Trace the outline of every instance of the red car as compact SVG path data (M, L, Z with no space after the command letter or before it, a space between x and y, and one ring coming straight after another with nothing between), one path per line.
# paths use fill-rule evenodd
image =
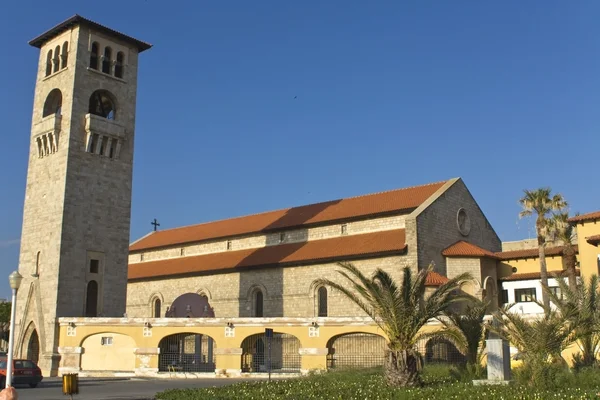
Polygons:
M12 385L21 384L28 384L30 387L35 388L43 378L40 368L31 360L15 359L13 363ZM0 358L0 389L5 387L6 378L7 358Z

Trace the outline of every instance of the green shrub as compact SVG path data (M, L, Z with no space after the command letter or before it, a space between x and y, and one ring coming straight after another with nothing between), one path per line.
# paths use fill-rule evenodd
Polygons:
M198 400L203 399L230 400L274 400L278 399L293 400L315 399L340 400L352 400L389 399L394 400L457 399L464 400L475 399L479 400L516 399L597 399L596 394L600 385L600 371L583 370L578 374L556 376L561 387L545 388L536 388L529 385L491 386L474 386L470 383L457 382L453 379L447 366L432 366L424 368L423 375L426 386L422 388L402 389L387 386L381 372L376 370L362 371L353 370L329 373L294 379L248 382L217 388L174 390L168 390L157 395L158 400ZM583 386L572 386L572 383L583 383L584 380L590 381Z

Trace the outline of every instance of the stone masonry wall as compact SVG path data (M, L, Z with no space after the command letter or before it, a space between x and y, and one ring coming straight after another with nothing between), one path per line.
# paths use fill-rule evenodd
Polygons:
M432 262L435 262L435 270L447 276L446 260L442 253L444 249L460 240L464 240L491 251L501 251L501 241L461 179L459 179L445 191L416 217L418 249L418 262L419 268L424 268ZM468 234L461 234L458 228L457 219L457 213L462 207L468 215L470 228Z
M129 255L129 263L135 263L145 261L150 261L187 256L206 254L227 251L227 241L231 242L231 251L253 248L258 248L272 245L301 242L338 237L342 234L341 222L330 225L265 234L258 234L207 241L200 243L185 244L161 249L134 252ZM404 228L404 214L388 217L373 218L345 223L348 235ZM285 234L284 241L280 243L280 232Z
M341 276L335 271L340 268L334 262L326 264L260 269L200 276L133 282L128 284L127 317L150 317L152 313L152 301L156 298L162 299L162 316L167 307L179 296L188 292L206 294L210 303L214 308L216 317L251 317L251 294L254 288L261 288L264 296L264 317L312 317L316 315L315 292L310 290L311 283L318 278L325 278L341 281ZM399 255L358 261L353 261L365 274L370 275L378 268L386 270L396 279L401 280L401 268L410 264L411 258ZM328 288L328 316L362 316L365 314L339 293Z

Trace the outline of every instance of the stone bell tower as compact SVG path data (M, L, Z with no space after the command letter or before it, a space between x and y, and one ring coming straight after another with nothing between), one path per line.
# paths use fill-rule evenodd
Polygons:
M138 61L138 54L152 46L77 15L75 15L34 39L29 44L40 49L34 98L29 157L22 230L19 269L24 278L18 293L15 339L16 356L37 360L45 376L56 375L59 363L57 317L118 317L125 313L129 238Z

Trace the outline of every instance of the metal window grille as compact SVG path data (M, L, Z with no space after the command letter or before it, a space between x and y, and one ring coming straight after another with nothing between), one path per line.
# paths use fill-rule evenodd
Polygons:
M328 345L327 368L366 368L382 366L384 362L386 343L385 339L379 335L364 333L351 333L337 336L329 340Z
M159 371L162 372L172 371L177 372L214 372L216 363L215 354L216 347L213 339L209 336L200 334L186 333L181 333L168 336L162 339L159 344L160 351L159 356Z
M421 356L424 364L445 364L458 365L466 363L466 358L449 340L441 338L434 338L427 340L421 340L417 345L417 350Z
M301 370L301 357L299 353L300 345L300 341L295 336L288 334L274 332L271 341L271 373L295 373ZM250 336L245 339L242 343L242 353L241 368L243 372L258 373L264 373L268 372L268 348L267 339L264 333Z

